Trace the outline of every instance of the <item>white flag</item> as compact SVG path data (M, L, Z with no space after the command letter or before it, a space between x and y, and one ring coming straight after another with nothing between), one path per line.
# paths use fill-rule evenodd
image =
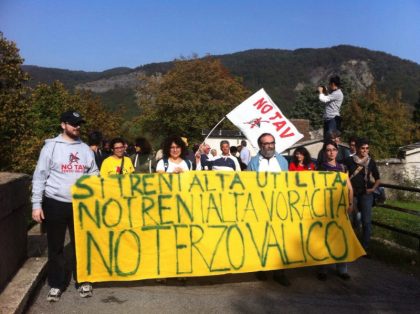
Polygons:
M303 136L289 120L284 116L280 110L265 91L261 89L243 102L229 113L227 117L231 122L237 126L256 149L258 149L258 144L257 140L260 135L264 133L269 133L274 136L276 144L276 151L280 153L294 144L303 137Z

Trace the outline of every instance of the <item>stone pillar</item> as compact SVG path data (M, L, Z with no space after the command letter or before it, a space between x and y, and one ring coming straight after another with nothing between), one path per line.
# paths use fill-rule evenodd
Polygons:
M31 210L29 189L30 177L24 174L10 173L0 173L0 293L17 271L26 259L27 249L27 220Z

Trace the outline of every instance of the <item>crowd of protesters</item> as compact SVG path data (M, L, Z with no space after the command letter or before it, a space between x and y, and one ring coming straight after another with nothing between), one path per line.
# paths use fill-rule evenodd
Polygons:
M168 136L156 153L147 139L143 137L136 138L134 145L130 145L122 138L118 137L109 141L103 140L101 133L97 131L89 133L87 146L80 139L80 128L85 122L78 112L72 111L64 112L61 116L62 133L57 137L46 141L39 158L33 178L32 216L35 221L45 223L47 232L48 250L48 282L51 288L46 299L50 301L58 301L66 286L66 274L64 259L64 239L67 228L70 233L71 243L74 249L74 229L70 188L83 174L99 174L103 176L136 173L180 173L188 171L207 171L211 170L228 171L266 171L270 172L293 171L332 171L348 173L349 206L348 212L356 229L361 229L361 242L364 248L368 249L371 232L371 212L373 204L373 194L380 184L379 172L375 162L369 152L369 139L351 137L349 141L350 149L340 144L340 124L339 109L343 99L338 76L330 79L330 95L320 88L320 100L326 103L326 110L324 116L324 143L315 160L304 146L296 147L289 161L275 149L275 138L272 134L264 133L258 139L259 152L252 157L246 141L241 141L241 145L232 147L227 139L220 142L221 155L217 155L217 151L207 143L196 143L190 151L187 138L175 135ZM74 276L81 297L91 297L93 292L92 286L89 282L79 283ZM273 279L285 286L290 285L284 270L274 272ZM345 280L350 279L345 262L336 265L339 277ZM318 279L326 281L326 266L318 267ZM267 278L266 273L258 272L257 277L263 280Z

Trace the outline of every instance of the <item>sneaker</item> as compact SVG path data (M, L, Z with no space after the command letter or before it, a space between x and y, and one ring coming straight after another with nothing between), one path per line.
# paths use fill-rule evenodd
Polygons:
M279 274L281 275L274 275L272 279L281 285L285 287L288 287L292 284L291 283L288 279L284 274Z
M93 294L93 289L91 284L89 283L83 283L78 289L80 297L84 298L91 297Z
M323 273L318 273L317 275L317 279L321 281L326 281L327 279L327 274Z
M61 297L61 293L62 293L60 289L56 288L51 288L49 292L47 297L47 301L51 302L55 302L59 301L60 297Z
M268 279L266 272L262 271L258 271L256 274L257 279L260 281L267 281Z
M341 279L346 281L350 280L351 277L350 276L348 273L341 273L337 275L341 278Z
M157 282L155 283L166 284L167 283L167 279L165 278L158 278L154 280Z

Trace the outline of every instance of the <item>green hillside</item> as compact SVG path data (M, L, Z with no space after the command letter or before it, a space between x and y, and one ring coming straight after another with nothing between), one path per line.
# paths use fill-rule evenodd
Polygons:
M413 62L401 59L382 52L373 51L366 49L343 45L335 47L322 49L299 49L292 51L268 49L264 50L250 50L229 55L219 56L223 63L234 75L242 77L246 86L253 91L263 87L275 99L288 104L292 103L296 94L294 90L299 82L316 86L310 81L316 68L324 68L329 72L340 74L342 65L350 60L357 60L366 61L373 76L378 89L385 92L394 92L401 89L404 102L414 104L417 99L420 86L420 65Z
M287 50L273 49L256 49L231 54L212 56L221 60L233 75L242 78L244 85L251 91L255 91L263 87L280 107L287 113L293 104L298 90L304 86L313 86L314 90L318 84L325 83L330 75L338 74L346 78L357 87L362 89L374 82L379 90L391 95L400 89L403 101L411 105L416 102L420 88L420 65L385 53L352 46L341 45L329 48ZM50 83L55 80L60 80L69 88L73 88L79 84L89 83L94 85L95 81L102 80L101 84L115 77L137 72L144 72L148 75L156 73L166 73L172 66L172 62L146 64L135 69L123 68L116 68L101 72L87 72L45 68L33 66L24 66L24 70L32 76L31 84L42 82ZM100 94L107 107L116 109L122 105L127 108L126 115L136 114L134 92L130 92L128 88L120 85Z
M25 71L29 73L31 78L29 82L30 86L34 86L40 83L45 83L50 84L56 80L58 80L64 84L67 88L72 89L78 84L94 81L100 79L128 73L132 71L132 69L125 67L120 67L107 70L100 72L94 72L76 71L63 69L51 68L47 68L38 66L30 65L23 65L22 68Z

